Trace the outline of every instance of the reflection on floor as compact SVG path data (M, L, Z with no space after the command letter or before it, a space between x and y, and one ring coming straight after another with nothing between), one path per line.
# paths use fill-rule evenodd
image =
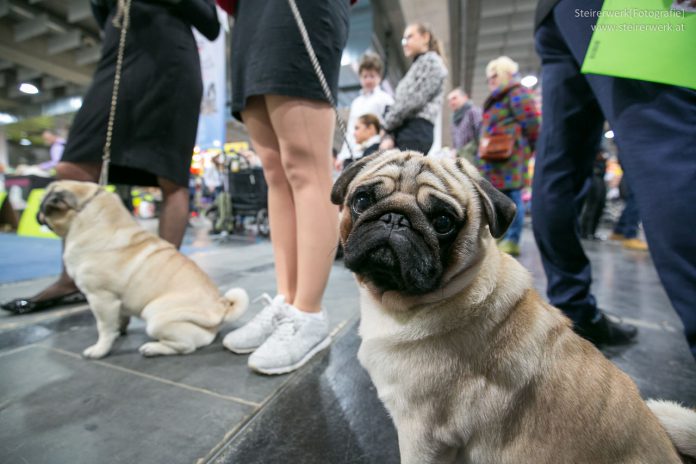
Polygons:
M78 353L96 339L94 320L86 306L69 307L18 317L0 314L0 462L57 463L134 462L149 463L209 462L214 463L399 463L396 433L370 382L355 358L360 341L357 335L358 311L357 291L351 275L338 261L332 272L325 300L335 335L333 346L297 372L280 378L253 375L246 366L247 357L235 355L221 348L220 337L212 345L187 356L144 359L136 350L147 339L142 323L133 323L128 335L118 340L111 355L100 361L84 361ZM609 242L586 242L594 265L595 293L603 308L640 326L639 342L629 347L604 352L636 381L644 396L671 399L696 407L696 364L689 354L678 321L660 285L647 253L631 252ZM233 285L245 286L253 297L274 290L273 264L270 243L237 236L222 242L208 240L203 231L193 230L188 235L188 252L223 290ZM536 287L543 292L545 281L530 230L525 231L521 261L534 273ZM50 276L0 286L0 301L32 292L51 280ZM248 320L259 307L257 303L236 326ZM47 258L43 264L50 274L55 265ZM0 235L0 250L6 244L8 236ZM222 328L222 335L232 329L233 325Z

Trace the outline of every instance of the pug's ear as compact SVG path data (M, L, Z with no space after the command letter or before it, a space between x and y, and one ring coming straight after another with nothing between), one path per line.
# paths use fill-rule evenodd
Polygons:
M462 163L458 163L461 170L471 179L474 186L479 194L483 208L489 227L492 236L496 239L502 237L514 219L516 214L517 209L515 203L503 193L497 189L488 181L480 176L472 177Z
M371 155L362 158L350 164L341 174L334 183L331 194L331 200L333 204L342 205L345 200L348 187L351 182L358 174L362 169L366 165L371 161L384 153L384 151L379 151Z

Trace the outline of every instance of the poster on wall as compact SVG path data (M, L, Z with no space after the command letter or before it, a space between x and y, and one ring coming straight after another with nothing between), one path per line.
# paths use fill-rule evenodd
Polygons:
M194 35L198 48L200 58L203 89L196 144L202 150L221 147L225 140L226 114L225 104L226 100L226 52L225 48L227 35L225 29L221 27L219 35L214 41L210 41L193 28ZM221 22L226 20L226 14L218 8L218 16Z

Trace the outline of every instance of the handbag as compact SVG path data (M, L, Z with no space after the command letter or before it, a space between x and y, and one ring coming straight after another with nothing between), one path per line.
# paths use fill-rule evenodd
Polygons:
M500 162L508 160L512 155L515 140L512 134L493 134L484 136L480 138L479 158L485 161L496 162Z

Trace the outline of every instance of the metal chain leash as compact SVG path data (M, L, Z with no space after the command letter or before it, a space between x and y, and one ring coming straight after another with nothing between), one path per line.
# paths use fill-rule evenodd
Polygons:
M297 6L295 0L288 0L291 9L301 35L307 52L310 58L313 67L325 95L327 99L333 107L338 125L343 139L350 154L350 159L353 160L354 156L352 148L346 137L347 131L347 125L343 118L339 113L336 104L315 53L310 41L306 28Z
M118 0L118 8L113 20L114 27L121 29L115 70L110 109L107 127L106 139L103 152L101 172L99 179L99 185L105 186L108 180L108 174L111 155L111 148L118 96L121 78L127 33L130 20L130 14L131 0Z

